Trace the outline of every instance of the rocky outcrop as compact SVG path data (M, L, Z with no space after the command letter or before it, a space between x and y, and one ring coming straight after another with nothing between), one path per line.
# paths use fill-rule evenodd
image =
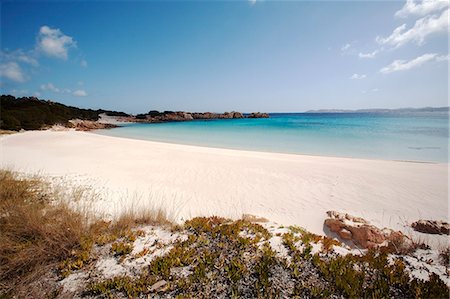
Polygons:
M240 112L233 111L229 112L222 113L202 112L203 113L195 112L193 113L181 111L167 111L161 112L153 110L146 114L139 114L135 116L123 117L119 117L117 121L136 122L156 123L163 122L185 121L196 120L225 119L239 119L247 117ZM249 118L266 118L270 116L266 113L253 113L247 116Z
M248 118L269 118L269 114L268 113L252 112L254 113L250 113L247 117Z
M327 214L329 218L325 220L324 224L330 229L330 231L335 233L343 240L351 241L356 245L364 249L385 246L392 242L402 244L409 239L400 232L387 229L382 230L375 226L369 224L369 222L362 218L334 211L328 211Z
M69 127L73 128L77 131L88 131L100 129L107 129L119 127L117 125L108 123L102 123L97 121L79 120L72 120L68 122L70 123Z
M231 111L233 112L226 112L222 114L219 115L219 118L228 119L237 119L244 118L243 114L239 112Z
M416 231L429 234L444 234L449 235L450 233L450 224L446 222L442 221L426 220L420 220L411 224L411 227Z
M220 114L208 112L203 112L205 113L192 113L193 118L196 119L218 119L220 116Z

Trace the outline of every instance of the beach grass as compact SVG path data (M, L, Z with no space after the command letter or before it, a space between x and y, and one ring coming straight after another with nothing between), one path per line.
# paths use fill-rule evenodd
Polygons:
M88 209L74 209L70 207L70 201L78 201L84 192L79 187L67 192L59 192L66 186L53 186L40 176L23 176L11 170L0 170L0 291L1 295L38 296L43 290L41 285L34 288L32 283L58 268L57 275L67 276L72 270L78 270L89 261L91 249L94 243L102 244L124 236L133 239L131 228L144 224L170 226L171 222L166 218L164 210L156 210L142 209L138 212L129 210L114 221L105 221L95 215Z

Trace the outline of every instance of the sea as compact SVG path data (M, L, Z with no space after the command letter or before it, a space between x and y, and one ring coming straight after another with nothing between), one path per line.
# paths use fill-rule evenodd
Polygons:
M258 151L311 155L388 160L427 162L449 162L449 113L445 110L435 112L343 113L270 113L271 118L259 119L233 119L199 120L180 122L154 123L130 123L118 128L107 130L99 130L95 132L104 135L162 142L221 148Z

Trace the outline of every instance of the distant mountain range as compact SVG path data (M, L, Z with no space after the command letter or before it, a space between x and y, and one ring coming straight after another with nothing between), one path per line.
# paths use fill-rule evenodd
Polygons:
M450 107L424 107L422 108L409 108L387 109L380 108L376 109L360 109L356 110L336 109L330 109L310 110L306 111L306 113L398 113L421 112L450 112Z

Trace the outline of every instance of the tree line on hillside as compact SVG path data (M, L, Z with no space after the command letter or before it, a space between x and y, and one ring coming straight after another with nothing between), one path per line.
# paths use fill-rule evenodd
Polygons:
M0 129L17 131L22 129L29 130L35 130L50 126L57 124L68 126L71 119L75 119L90 120L94 121L99 119L99 114L104 113L113 116L128 116L128 114L122 112L102 110L83 109L65 105L51 101L41 100L35 97L26 97L16 98L10 95L1 95L0 102Z

